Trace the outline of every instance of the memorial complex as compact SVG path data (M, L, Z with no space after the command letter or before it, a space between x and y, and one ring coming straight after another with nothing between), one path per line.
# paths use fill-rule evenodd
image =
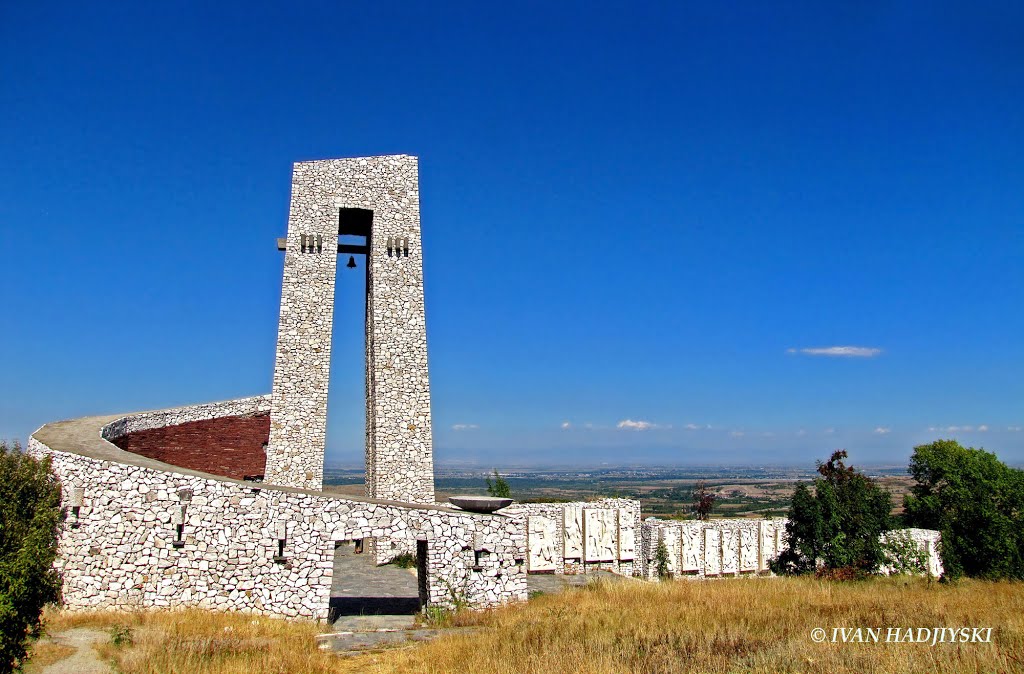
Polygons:
M677 579L738 578L769 574L768 563L785 545L785 519L661 520L641 517L639 500L613 499L572 503L517 503L488 514L436 502L435 491L417 157L398 155L299 162L294 165L286 236L277 241L284 258L276 357L271 394L171 409L83 418L46 424L32 435L27 449L37 456L49 456L64 488L65 517L58 549L65 607L74 610L192 607L328 620L336 548L350 543L382 565L403 554L415 558L420 606L488 608L526 599L529 574L587 574L598 570L641 579L656 579L655 550L663 543L672 575ZM332 331L335 308L335 287L340 266L360 268L366 278L365 327L365 497L344 496L323 491ZM927 553L930 574L941 576L937 532L910 530L914 539Z

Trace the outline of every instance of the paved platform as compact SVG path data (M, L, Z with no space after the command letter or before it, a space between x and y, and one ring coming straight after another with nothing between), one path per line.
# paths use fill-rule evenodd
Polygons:
M420 606L416 568L403 569L392 565L378 566L373 563L371 554L355 554L353 542L343 542L335 550L329 620L337 625L337 620L375 616L405 616L407 620L397 622L404 625L411 624L412 617L419 613ZM364 621L372 629L376 629L381 621ZM352 629L360 629L358 620L343 623L352 625Z

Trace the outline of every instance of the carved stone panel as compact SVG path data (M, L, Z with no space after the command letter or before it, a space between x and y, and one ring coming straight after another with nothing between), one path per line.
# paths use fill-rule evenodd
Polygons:
M617 509L618 525L618 559L621 561L632 561L635 557L635 532L632 519L629 514L621 509Z
M771 522L762 520L759 524L759 539L758 566L759 570L764 571L768 569L768 563L773 557L775 541L775 525Z
M739 567L739 552L738 529L731 527L722 530L722 572L730 574L738 573Z
M756 571L758 567L758 532L753 529L744 527L740 531L740 571Z
M704 530L704 566L706 575L719 575L721 571L721 533L716 529L709 528Z
M564 533L564 548L563 557L566 559L581 559L583 556L583 509L579 506L566 506L563 511Z
M616 554L616 511L611 509L596 509L584 508L585 561L592 562L614 561Z
M528 570L532 572L539 572L543 571L552 572L556 570L556 549L555 540L557 527L555 521L549 518L537 516L528 516L528 547L529 551L528 564Z
M696 571L700 571L701 545L702 529L700 525L695 523L692 523L683 525L681 533L682 554L681 559L681 570L685 572Z

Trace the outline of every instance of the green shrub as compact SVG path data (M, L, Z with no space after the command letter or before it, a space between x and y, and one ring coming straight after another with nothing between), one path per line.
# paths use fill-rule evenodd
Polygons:
M655 552L654 563L656 573L659 579L665 579L671 576L669 569L669 557L667 548L663 540L659 540Z
M129 626L121 624L117 624L110 628L111 640L111 644L116 647L129 646L134 643L134 634L133 629Z
M911 536L907 531L891 531L884 536L883 549L886 566L895 574L924 574L928 572L927 553Z
M408 552L404 552L392 558L389 563L403 569L416 567L417 560L416 556Z
M834 578L857 577L874 572L884 560L880 535L891 528L891 496L868 477L843 463L847 455L845 449L833 453L828 462L818 464L819 477L809 486L804 483L798 485L793 495L786 525L787 548L769 565L773 572L783 574L821 573ZM833 573L841 569L849 569L848 573Z
M964 448L954 440L941 440L915 447L908 470L916 482L904 501L904 520L908 526L940 530L942 538L941 553L945 577L954 578L963 575L987 578L1007 578L1024 579L1024 471L1008 467L993 454L982 449Z
M0 441L0 670L18 668L23 664L30 641L39 635L41 612L45 604L59 599L61 579L53 567L61 518L60 503L61 494L59 482L51 471L49 458L38 460L24 453L17 442L10 445L5 441Z
M497 469L493 470L493 482L490 476L486 478L486 489L489 496L507 498L511 497L511 491L510 486L506 480L498 473Z

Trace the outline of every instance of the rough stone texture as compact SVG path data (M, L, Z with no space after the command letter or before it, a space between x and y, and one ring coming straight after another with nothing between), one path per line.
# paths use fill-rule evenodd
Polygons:
M926 554L926 574L935 577L941 577L944 571L939 552L939 547L941 543L941 532L917 528L908 528L884 533L881 540L886 541L895 534L907 536L912 541ZM895 573L894 569L884 564L880 572L889 574Z
M545 528L543 548L531 545L529 551L540 565L529 570L560 575L582 574L600 570L627 576L634 576L635 561L639 556L635 551L635 541L639 539L640 519L640 501L625 499L602 499L597 501L566 503L517 503L499 512L514 520L525 535L530 527L530 520L535 520L534 531L538 533L541 525ZM584 553L587 513L591 513L591 520L600 522L604 527L600 534L601 542L608 546L599 556L601 561L589 560ZM554 556L553 564L546 561L541 564L541 557L547 557L552 551ZM547 548L549 538L554 551ZM629 550L632 541L634 550ZM554 530L547 528L553 525Z
M388 156L301 162L294 165L273 392L272 418L266 474L269 483L318 489L322 486L337 258L340 209L365 209L373 212L366 275L366 488L368 497L419 503L434 503L431 421L426 343L417 158L405 155Z
M175 465L216 475L239 479L263 477L266 459L265 446L268 440L270 420L268 411L249 416L233 416L181 423L177 425L136 431L110 440L116 445L126 451Z
M463 601L478 609L526 598L525 535L520 522L502 515L480 515L429 505L343 498L311 490L276 487L209 475L126 452L104 439L165 422L177 423L258 408L262 399L250 399L138 415L98 417L47 424L31 436L28 449L35 455L51 455L55 472L65 485L64 505L69 511L61 534L58 565L64 575L64 600L69 609L125 609L185 606L323 619L328 615L335 541L385 537L418 548L423 540L420 580L426 605L452 606Z
M669 558L669 570L675 578L742 577L770 574L768 563L779 555L786 545L785 534L786 518L758 519L715 519L708 521L677 521L661 520L652 517L644 520L641 527L641 553L636 575L650 579L658 578L655 563L656 546L660 540L665 543ZM929 573L937 577L942 575L942 565L938 554L939 532L920 529L904 529L926 554Z

